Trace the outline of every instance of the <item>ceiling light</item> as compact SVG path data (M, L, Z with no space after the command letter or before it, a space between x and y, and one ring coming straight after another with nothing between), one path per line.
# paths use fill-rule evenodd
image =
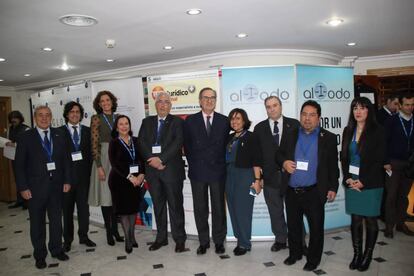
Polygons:
M115 60L113 59L106 59L106 62L111 63L111 62L115 62Z
M357 44L354 42L350 42L346 44L349 46L354 46Z
M235 36L238 38L246 38L249 36L245 33L240 33Z
M71 26L82 27L86 27L94 25L98 23L97 19L91 16L86 15L72 14L68 14L70 15L65 15L60 17L59 20L62 23Z
M5 62L7 60L4 58L0 58L0 62Z
M185 12L189 15L198 15L202 13L201 9L197 9L193 8L195 9L190 9Z
M69 69L69 65L68 67L67 63L63 63L60 67L61 70L66 71Z
M53 51L53 49L49 47L45 47L41 49L44 51L49 52Z
M164 46L163 49L166 50L171 50L175 47L171 46Z
M326 23L331 26L334 27L335 27L343 23L344 21L343 19L337 18L333 18L329 20Z
M24 77L30 77L32 75L30 74L26 73L28 74L24 74Z
M3 82L5 80L1 79L0 78L0 82Z

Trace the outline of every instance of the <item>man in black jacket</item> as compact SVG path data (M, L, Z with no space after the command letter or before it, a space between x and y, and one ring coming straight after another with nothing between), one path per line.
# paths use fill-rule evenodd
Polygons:
M377 122L384 126L385 123L387 119L394 115L398 113L399 104L398 95L394 94L392 94L387 97L386 103L382 108L377 111Z
M286 195L286 207L288 231L289 257L283 262L287 265L293 265L296 261L301 259L303 254L302 240L303 230L303 215L305 214L309 223L310 237L306 264L303 269L308 272L316 269L320 262L323 250L324 236L324 221L325 215L324 206L327 200L334 201L337 192L339 175L337 141L336 136L330 132L318 126L321 114L321 107L316 101L307 101L302 105L300 117L301 127L289 133L286 145L277 152L277 161L290 175L287 181L288 187Z
M143 157L146 162L145 166L146 178L149 183L149 190L153 202L155 217L157 228L157 236L155 241L149 248L150 251L158 250L159 248L168 244L167 227L167 202L168 207L172 236L176 243L175 252L179 253L185 251L185 244L186 238L183 202L183 180L185 179L184 162L182 158L183 134L183 120L176 116L169 114L172 106L170 96L167 92L160 91L156 94L155 103L157 115L148 117L143 119L138 138L138 147Z
M91 153L91 135L90 128L80 123L84 114L84 108L78 103L71 101L64 106L64 111L63 116L65 120L66 124L60 128L67 139L67 146L71 153L72 175L72 187L70 191L64 195L63 213L64 221L64 229L63 233L64 241L64 252L70 251L74 236L74 228L73 217L75 202L77 208L78 230L79 242L89 247L94 247L97 245L88 238L89 224L89 212L88 197L92 162Z
M263 174L264 194L265 200L268 207L272 231L275 236L275 241L270 250L275 252L287 248L286 242L287 238L287 228L284 213L284 196L286 189L286 181L282 181L283 175L281 168L276 162L275 155L279 148L283 148L287 142L286 137L291 132L299 127L299 122L294 119L282 116L282 102L277 96L269 96L264 101L268 119L262 121L255 126L254 132L257 142L257 146L259 150L259 158L260 168Z
M34 118L36 123L36 127L23 133L18 142L16 153L16 181L18 189L24 199L29 200L30 230L30 236L34 251L33 255L36 260L35 264L38 269L42 269L47 266L45 259L47 255L46 242L46 223L45 219L47 213L49 221L49 240L48 247L53 257L63 261L70 259L63 251L62 246L62 204L63 194L69 191L71 187L70 183L71 179L70 171L71 169L70 158L66 140L61 131L51 127L52 114L50 108L46 106L37 106L34 112Z

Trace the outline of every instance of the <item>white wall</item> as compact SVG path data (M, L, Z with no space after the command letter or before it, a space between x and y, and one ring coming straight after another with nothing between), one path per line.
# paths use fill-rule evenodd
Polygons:
M30 126L30 103L29 105L30 94L34 92L32 91L15 91L15 89L11 87L8 87L0 86L0 97L11 97L12 105L12 110L16 110L20 111L23 115L25 119L25 123Z
M414 52L412 53L404 53L391 55L364 57L357 58L354 63L354 75L366 75L368 69L375 69L390 68L399 67L414 66Z

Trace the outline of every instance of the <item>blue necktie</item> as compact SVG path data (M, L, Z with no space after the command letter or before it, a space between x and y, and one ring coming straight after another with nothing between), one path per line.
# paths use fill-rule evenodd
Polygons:
M76 149L80 148L79 147L79 142L80 138L77 130L77 126L72 126L72 127L74 130L73 134L73 138L75 145Z
M161 133L164 126L165 121L164 119L160 119L159 121L159 125L157 131L157 140L156 142L158 146L160 142Z
M274 123L273 133L273 137L277 146L279 146L279 132L278 123L276 120Z
M51 144L49 139L48 138L48 131L43 131L45 135L44 138L44 144L46 148L49 153L51 152Z

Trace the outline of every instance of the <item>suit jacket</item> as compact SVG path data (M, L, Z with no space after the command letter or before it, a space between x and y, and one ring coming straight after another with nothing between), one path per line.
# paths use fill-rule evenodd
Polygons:
M146 177L151 183L151 178L158 177L165 181L181 181L185 180L184 161L182 158L183 134L183 121L181 118L169 114L165 119L164 125L161 134L159 143L161 146L161 153L152 153L152 146L156 143L158 124L158 116L151 116L143 119L138 138L138 147L144 160L147 160L152 157L158 156L166 167L164 170L160 171L150 166L145 162L146 173Z
M91 146L91 133L90 128L84 125L80 125L80 149L79 149L82 153L82 160L76 161L72 161L71 164L72 179L71 183L73 186L74 189L77 185L84 185L89 186L90 182L91 169L92 165ZM71 134L65 124L59 128L63 134L66 139L67 147L71 153L76 151L75 147L72 140Z
M332 191L337 192L339 181L338 182L339 174L338 161L337 138L334 134L320 127L320 131L318 139L318 156L317 179L317 187L319 191L320 198L322 202L326 202L327 198L326 198L328 191ZM296 129L286 134L286 144L276 153L276 160L281 168L283 165L284 161L289 160L295 161L295 151L299 132L299 128ZM285 185L287 186L290 176L283 181L287 181Z
M252 168L255 166L259 166L259 157L256 139L255 140L255 136L251 131L247 131L243 136L239 138L239 144L237 148L236 156L235 161L235 167L240 168ZM235 132L229 135L227 143L227 147L229 147L229 144L233 139L235 135Z
M214 114L210 136L207 135L206 128L201 110L198 113L188 116L184 124L184 144L185 152L189 165L189 178L195 181L216 182L225 180L225 174L226 170L225 157L226 143L229 132L230 131L229 122L226 116L216 112Z
M382 108L377 111L377 115L376 113L378 123L381 123L379 124L384 125L387 119L391 117L392 116L394 115L390 115L384 108L383 106Z
M364 186L363 189L383 187L385 178L383 166L385 158L385 136L383 128L379 124L376 129L366 135L360 154L360 158L359 179ZM343 185L347 186L346 180L352 177L349 171L350 158L349 147L353 137L353 132L346 127L343 132L342 141L343 139L341 154L340 153L343 176Z
M259 164L262 169L263 173L264 185L272 187L281 189L282 193L286 190L286 179L284 182L281 178L281 176L284 178L288 176L284 175L281 175L281 166L277 163L275 159L276 153L280 148L284 148L288 142L287 137L291 136L291 132L298 129L300 124L296 119L285 117L283 117L283 127L281 140L279 146L276 145L273 138L272 131L270 127L268 119L262 121L255 126L254 131L256 138L259 150Z
M66 139L61 131L55 128L50 128L50 133L51 141L53 146L52 159L55 163L56 169L51 172L47 171L48 156L42 145L41 138L36 128L33 128L23 133L20 138L17 146L15 162L16 166L16 179L17 187L19 191L30 189L32 194L33 198L40 196L46 197L52 193L58 194L63 192L63 184L71 184L71 173L70 154L67 145Z

